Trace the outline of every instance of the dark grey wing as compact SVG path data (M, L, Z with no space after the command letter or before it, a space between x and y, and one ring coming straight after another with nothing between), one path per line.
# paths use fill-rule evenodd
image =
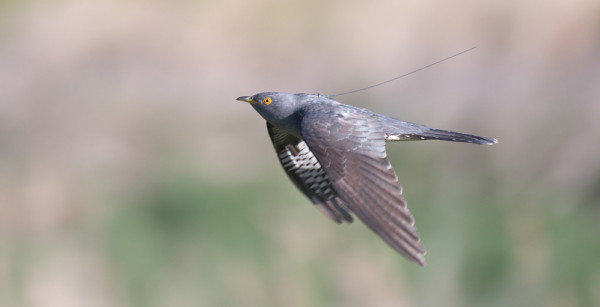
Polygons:
M353 212L371 229L397 251L409 259L421 265L425 264L424 256L425 250L420 241L419 235L414 225L414 219L407 207L403 192L385 152L386 134L383 127L379 122L379 115L339 105L327 106L315 104L304 108L301 124L301 135L327 174L335 190L347 206Z
M330 182L326 174L317 160L304 141L293 135L267 122L267 129L278 157L286 173L299 190L303 192L316 206L322 212L333 220L338 223L345 221L351 223L353 220L341 199L337 195Z

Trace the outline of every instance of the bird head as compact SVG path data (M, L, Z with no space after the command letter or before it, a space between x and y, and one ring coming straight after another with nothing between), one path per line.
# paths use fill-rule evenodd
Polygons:
M267 121L277 125L284 126L288 125L292 120L296 120L297 116L297 111L311 99L307 99L307 94L295 94L276 92L263 92L250 96L242 96L236 99L239 101L244 101L250 103L253 108Z

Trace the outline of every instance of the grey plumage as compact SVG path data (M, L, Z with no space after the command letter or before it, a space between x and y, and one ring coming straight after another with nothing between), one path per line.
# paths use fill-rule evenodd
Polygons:
M480 144L495 144L495 139L430 128L426 126L407 122L375 113L369 110L346 105L321 95L267 92L249 96L243 96L236 99L248 102L267 122L267 129L283 168L294 184L324 213L337 223L353 221L352 212L393 248L408 259L423 266L425 251L414 223L414 219L408 208L396 175L386 155L385 143L391 141L426 140L431 139Z

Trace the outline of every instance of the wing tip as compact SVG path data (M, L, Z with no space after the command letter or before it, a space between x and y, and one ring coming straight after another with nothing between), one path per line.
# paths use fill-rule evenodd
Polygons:
M412 262L422 267L426 266L426 262L425 257L426 253L427 253L422 244L421 245L420 241L417 242L420 248L418 250L414 250L410 252L406 250L396 250L406 258Z
M349 223L353 223L352 215L338 204L334 199L329 201L323 202L312 201L317 208L317 209L325 215L338 224L341 224L345 222Z
M411 259L413 262L422 267L424 267L426 266L425 253L414 256L416 257L413 258L415 259Z

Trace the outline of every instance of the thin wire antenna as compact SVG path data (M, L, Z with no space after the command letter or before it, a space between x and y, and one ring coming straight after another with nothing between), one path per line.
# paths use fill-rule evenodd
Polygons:
M470 51L476 48L476 46L467 49L459 52L453 55L437 61L428 65L422 67L404 74L399 76L379 83L359 89L327 96L329 97L333 97L345 95L354 93L366 90L385 84L393 81L407 76L435 65L453 58Z

